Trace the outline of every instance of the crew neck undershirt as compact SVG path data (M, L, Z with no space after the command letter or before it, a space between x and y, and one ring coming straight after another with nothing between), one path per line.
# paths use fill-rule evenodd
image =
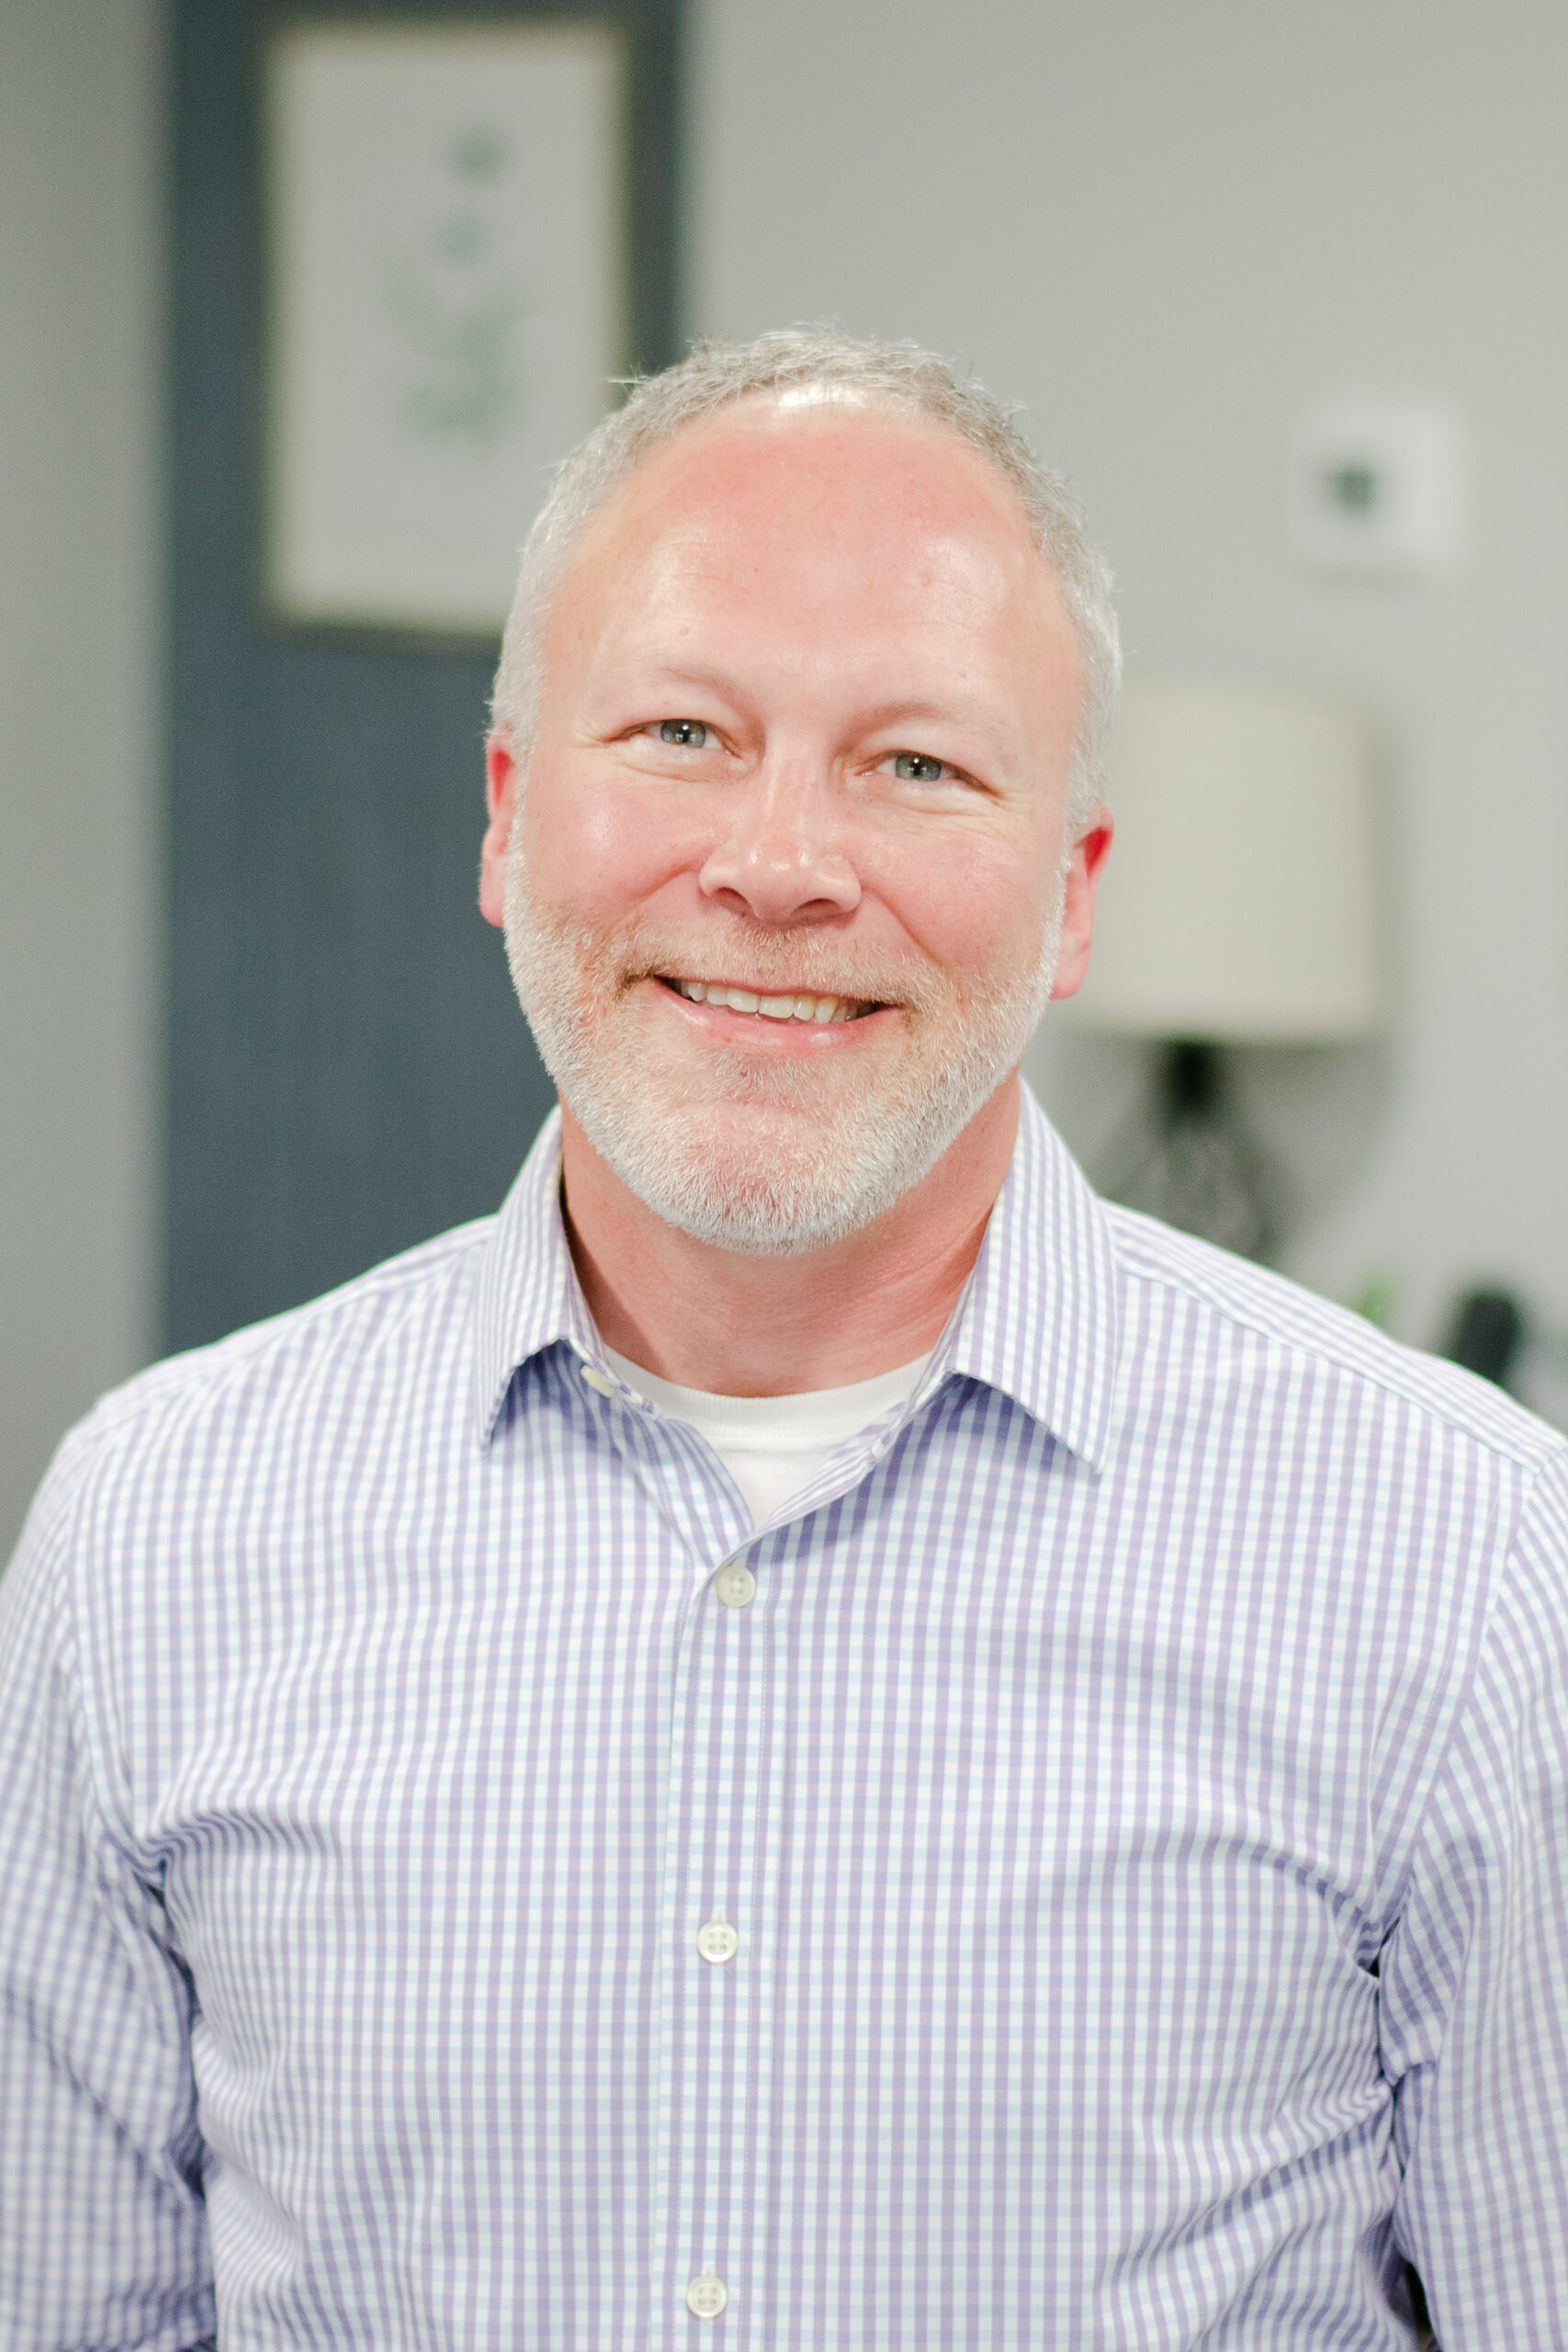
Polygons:
M842 1444L912 1395L930 1360L928 1355L869 1380L840 1387L774 1396L734 1397L686 1388L661 1379L605 1347L604 1360L623 1383L666 1413L696 1428L722 1459L752 1512L754 1525L762 1525L788 1498L811 1482Z

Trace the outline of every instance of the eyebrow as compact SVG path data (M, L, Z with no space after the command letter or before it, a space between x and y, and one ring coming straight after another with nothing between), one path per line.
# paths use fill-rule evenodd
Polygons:
M716 694L728 700L736 699L735 681L721 672L654 662L646 673L649 684L674 687L690 686Z
M946 702L918 698L889 700L856 714L856 731L870 734L896 731L900 726L953 725L979 733L999 749L1003 748L989 705L976 697ZM742 699L732 678L718 671L659 662L649 668L649 684L677 689L684 686L710 692L734 705Z
M902 724L953 724L975 728L989 732L994 724L989 706L980 700L959 700L944 702L916 700L899 699L875 707L863 715L861 723L867 732L876 732Z

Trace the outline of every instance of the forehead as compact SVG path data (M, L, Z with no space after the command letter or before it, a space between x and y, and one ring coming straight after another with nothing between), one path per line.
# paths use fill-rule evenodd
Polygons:
M920 528L987 532L1016 554L1034 556L1028 521L1016 492L989 460L938 421L887 401L840 394L749 398L686 424L640 461L607 502L603 519L612 529L668 529L695 501L751 521L775 518L799 528L846 529L845 501L858 523L877 513Z
M643 626L667 616L673 626L689 626L694 605L728 616L737 601L874 620L876 612L961 628L998 623L1061 643L1070 633L1059 589L1013 486L984 455L938 423L882 402L752 399L687 424L637 465L590 522L557 594L579 629Z

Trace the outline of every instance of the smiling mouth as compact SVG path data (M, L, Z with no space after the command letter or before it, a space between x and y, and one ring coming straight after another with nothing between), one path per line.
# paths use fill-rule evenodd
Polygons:
M693 1002L705 1002L739 1013L780 1022L796 1022L816 1025L857 1021L882 1008L876 1002L808 992L762 994L738 986L662 975L663 985Z

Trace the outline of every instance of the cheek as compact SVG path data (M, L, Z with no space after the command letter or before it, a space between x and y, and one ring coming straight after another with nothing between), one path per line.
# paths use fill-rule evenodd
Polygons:
M592 922L614 922L645 905L683 872L697 870L702 861L701 845L686 841L658 794L633 789L584 786L573 790L568 779L535 774L525 800L524 845L537 894L549 905Z
M933 962L952 972L990 976L1009 972L1036 953L1051 878L1037 844L1001 841L948 838L939 851L899 861L899 872L886 875L884 889L888 905L911 940Z

